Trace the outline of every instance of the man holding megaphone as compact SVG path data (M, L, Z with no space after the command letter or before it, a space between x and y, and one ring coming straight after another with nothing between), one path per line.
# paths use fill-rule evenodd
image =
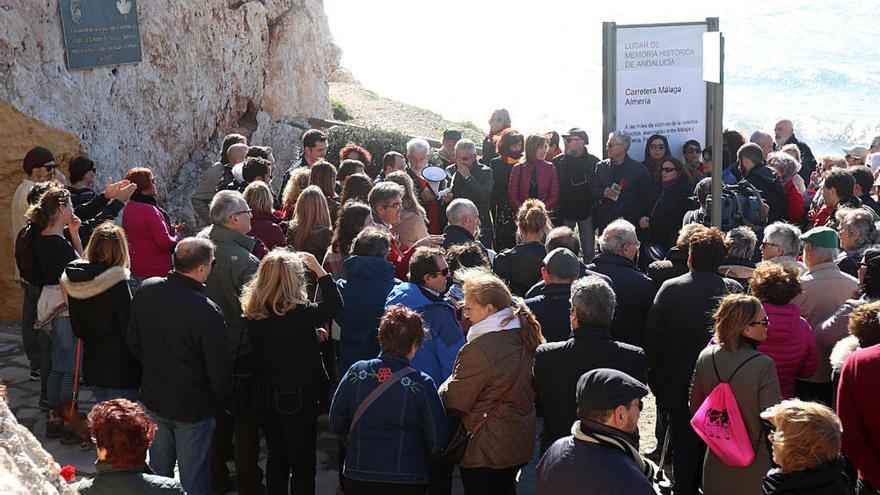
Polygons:
M415 186L419 201L427 213L428 221L428 233L441 235L446 224L444 203L452 200L452 192L447 189L449 180L441 174L436 177L429 175L428 179L422 174L428 165L428 161L431 151L429 143L423 138L413 138L406 144L407 164L407 171ZM438 167L431 167L432 170Z

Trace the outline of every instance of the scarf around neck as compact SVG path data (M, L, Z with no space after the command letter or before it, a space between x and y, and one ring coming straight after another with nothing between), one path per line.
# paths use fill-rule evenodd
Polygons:
M597 423L589 422L585 422L578 420L573 425L571 429L571 433L575 439L609 448L616 449L634 461L638 468L650 482L657 476L658 467L649 460L643 458L635 447L625 437L626 433L614 431L609 427Z
M501 154L501 158L503 162L511 166L515 165L520 162L522 156L522 152L514 152L516 153Z
M519 318L515 316L511 308L506 308L494 313L478 323L471 326L467 335L467 342L470 342L483 335L498 331L521 328Z

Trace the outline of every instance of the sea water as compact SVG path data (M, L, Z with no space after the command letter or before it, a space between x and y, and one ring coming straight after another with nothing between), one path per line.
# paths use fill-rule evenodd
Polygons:
M793 120L797 135L810 144L816 154L842 154L840 147L867 144L871 137L880 134L880 5L875 1L804 2L791 0L722 2L706 1L518 1L454 0L434 1L408 0L325 0L331 32L343 52L342 62L364 86L384 96L433 110L452 120L472 121L485 130L492 109L504 107L510 111L514 127L523 132L563 131L575 126L586 128L591 138L590 150L597 155L602 152L602 21L624 24L691 21L718 16L725 43L724 125L749 134L758 129L773 135L773 124L782 117Z

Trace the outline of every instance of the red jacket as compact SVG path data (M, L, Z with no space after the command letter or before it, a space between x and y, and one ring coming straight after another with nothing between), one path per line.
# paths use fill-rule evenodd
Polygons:
M875 487L880 486L880 396L877 392L877 383L880 383L880 344L856 351L847 358L842 370L838 388L837 411L843 425L842 447L848 458L858 469L858 477L866 481Z
M393 228L390 229L392 237L389 253L386 259L395 265L395 277L403 281L407 281L408 277L409 261L414 253L415 249L401 242L398 235Z
M817 368L817 345L816 338L810 325L800 314L800 310L797 304L789 304L781 306L765 303L763 305L770 322L766 340L760 344L757 350L771 358L775 364L782 397L786 399L794 396L796 378L810 378Z
M131 265L131 272L141 277L167 276L172 266L172 252L178 240L162 213L157 207L147 203L132 200L127 203L123 211L122 224L127 236Z
M787 213L788 221L796 226L800 226L803 220L804 206L804 197L798 190L791 179L785 184L785 190L787 198ZM786 397L784 391L782 396Z
M550 162L538 161L537 166L538 199L544 202L548 212L553 210L559 203L559 191L558 178L555 167ZM534 163L518 163L512 169L508 189L508 196L510 204L515 213L525 200L529 199L529 191Z
M282 229L276 222L275 216L254 214L251 220L252 227L248 235L256 238L260 240L265 244L266 248L270 251L277 246L283 246L285 243L284 233Z

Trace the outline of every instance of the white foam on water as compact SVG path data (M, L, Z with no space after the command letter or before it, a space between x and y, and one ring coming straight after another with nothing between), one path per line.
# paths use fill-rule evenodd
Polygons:
M601 152L602 21L614 20L620 24L686 21L718 16L726 42L725 71L725 126L739 129L747 135L756 129L772 133L774 123L783 116L794 120L797 134L809 143L817 154L839 153L841 145L866 144L873 135L880 135L880 10L872 0L806 3L792 0L725 2L689 0L664 3L641 0L596 3L567 0L523 1L447 0L440 2L401 0L373 0L366 2L324 0L335 41L343 50L343 63L367 87L384 96L433 110L452 120L469 120L484 128L493 108L508 107L518 131L539 132L584 126L592 138L591 151Z

